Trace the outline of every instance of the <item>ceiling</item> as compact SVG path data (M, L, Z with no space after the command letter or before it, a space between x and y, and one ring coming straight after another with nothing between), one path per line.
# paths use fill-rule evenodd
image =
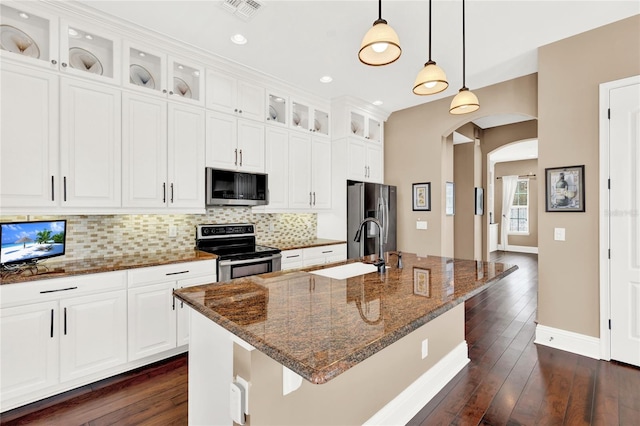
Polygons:
M537 159L538 157L538 139L532 139L530 140L520 141L506 145L490 153L489 157L489 161L493 163Z
M428 97L415 96L411 90L416 75L428 58L428 1L386 0L382 1L382 16L398 33L403 51L399 60L385 67L370 67L360 63L357 54L363 36L378 16L378 3L374 0L340 1L292 1L258 0L264 5L248 22L230 13L221 6L222 0L79 0L85 5L145 27L262 72L327 99L349 95L371 102L381 100L383 109L392 112L440 98L454 95L462 85L461 0L433 0L432 58L446 71L450 85L446 92ZM537 47L640 13L640 3L636 0L611 1L577 0L562 1L484 0L467 0L466 15L467 85L471 90L537 72ZM249 40L245 45L234 45L229 38L238 32ZM333 82L326 84L318 80L325 75L333 76Z

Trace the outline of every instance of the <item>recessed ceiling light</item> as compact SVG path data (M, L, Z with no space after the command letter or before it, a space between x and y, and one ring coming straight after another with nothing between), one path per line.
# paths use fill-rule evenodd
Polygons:
M285 100L281 97L276 97L275 100L276 102L283 103L284 101Z
M75 37L79 35L79 34L75 29L71 28L68 29L68 34L73 37Z
M199 76L200 74L200 72L196 70L197 71L193 71L193 75L195 76Z
M382 105L383 103L383 101L381 100L375 100L377 101L373 101L372 104L378 106Z
M177 68L181 70L185 68L181 65L177 65Z
M30 16L26 13L24 12L20 12L19 11L18 16L24 19L29 19Z
M86 34L85 37L86 39L91 40L94 38L89 34Z
M231 41L236 44L241 45L243 45L247 43L247 39L241 34L236 34L232 36L231 37Z
M333 80L331 76L327 75L324 76L320 78L320 80L323 83L329 83Z
M139 52L138 54L140 57L144 57L147 55L143 52Z

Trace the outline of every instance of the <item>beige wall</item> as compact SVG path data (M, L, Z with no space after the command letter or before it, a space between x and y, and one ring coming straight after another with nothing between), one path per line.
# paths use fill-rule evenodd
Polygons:
M533 118L537 117L537 76L533 74L476 90L472 88L480 100L481 106L480 110L464 116L454 116L448 113L451 98L445 98L393 113L385 124L385 183L398 186L398 249L423 254L442 255L453 254L453 218L444 216L444 181L453 179L453 148L447 138L455 130L476 118L505 113L520 113ZM432 182L432 210L428 212L412 212L411 184L416 182ZM428 230L420 231L415 230L415 223L418 218L428 221Z
M475 142L454 145L454 172L456 213L454 219L454 258L482 260L482 216L475 215L475 187L482 187L482 156L480 147ZM470 138L474 138L473 129Z
M494 211L497 216L494 216L494 221L498 223L502 222L501 218L502 204L502 180L495 178L503 176L518 175L536 174L538 169L538 161L537 160L527 160L497 163L495 165L494 189ZM508 235L508 245L533 247L537 247L538 243L538 188L544 189L544 176L539 176L529 180L529 235ZM499 231L499 241L502 241Z
M544 190L539 191L539 285L538 318L540 324L591 336L599 337L599 253L598 240L599 218L599 194L598 190L599 166L599 84L640 74L640 14L633 17L539 48L539 151L538 176L544 176L544 168L560 166L585 165L586 213L544 213ZM566 228L566 241L553 241L554 227Z

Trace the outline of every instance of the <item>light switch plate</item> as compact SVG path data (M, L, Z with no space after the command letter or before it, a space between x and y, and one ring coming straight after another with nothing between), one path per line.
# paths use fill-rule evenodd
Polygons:
M428 226L427 221L422 221L418 220L417 222L416 220L416 229L419 229L424 230L428 229Z
M171 225L170 224L168 234L169 232L169 237L176 237L177 235L177 226L173 225Z
M559 241L565 241L565 228L554 228L554 240Z

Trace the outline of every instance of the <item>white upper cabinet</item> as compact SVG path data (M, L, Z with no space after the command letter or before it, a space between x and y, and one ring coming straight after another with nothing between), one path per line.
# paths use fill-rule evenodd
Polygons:
M266 117L267 123L283 126L289 126L290 121L289 114L289 99L280 93L272 91L267 91L267 110Z
M0 149L0 208L17 208L50 207L59 205L61 199L58 149L59 79L55 74L41 70L34 70L14 64L2 63L0 67Z
M285 129L271 127L267 127L266 131L265 152L265 170L268 175L269 202L268 209L285 209L289 207L288 199L289 179L289 132Z
M169 56L163 52L147 47L128 42L124 42L124 52L123 85L127 88L140 91L149 94L155 94L173 100L198 105L204 105L204 74L203 67L189 62Z
M0 22L3 34L2 49L0 49L0 57L33 64L51 69L58 69L59 58L58 53L58 18L43 11L33 8L30 2L3 1L0 5Z
M327 136L330 134L329 117L329 113L319 108L311 106L306 102L292 101L290 122L292 128L317 134Z
M120 50L121 40L111 34L96 27L92 24L71 22L63 19L60 24L60 70L71 75L94 79L105 82L120 84L120 62L121 54Z
M354 137L346 137L347 151L347 178L352 180L378 183L382 183L383 179L383 153L380 144L370 142Z
M117 89L75 79L62 78L61 83L60 123L60 150L62 185L62 205L66 207L119 207L121 203L121 92Z
M0 16L2 23L2 57L25 62L63 72L63 73L113 84L120 84L120 53L121 39L92 23L69 21L31 7L30 2L9 2L0 6Z
M265 125L250 120L240 119L230 115L213 112L208 112L206 120L206 167L211 167L232 170L263 173L265 166Z
M374 142L381 142L382 134L382 127L380 121L364 113L354 111L350 111L349 116L350 119L348 132L349 131L351 136L358 137Z
M331 207L331 142L327 138L317 137L307 134L292 132L289 139L289 208L312 211L318 209L327 209Z
M207 70L206 97L206 108L230 114L247 119L261 121L265 121L265 92L264 88L249 82L238 79L234 76L222 72L211 70Z

